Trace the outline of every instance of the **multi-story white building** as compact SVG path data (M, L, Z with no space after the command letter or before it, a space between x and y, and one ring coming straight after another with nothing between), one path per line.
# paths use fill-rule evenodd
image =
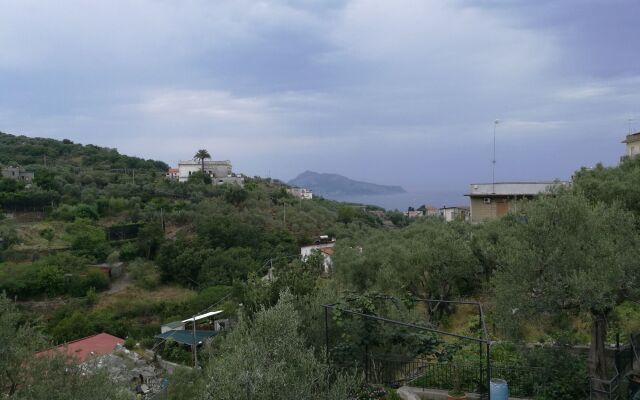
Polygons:
M301 199L309 200L313 198L313 194L311 190L305 188L293 187L291 188L287 188L286 191L290 194Z
M204 160L204 173L208 175L212 178L224 178L232 176L232 166L229 160L222 161ZM186 182L192 174L197 172L202 171L202 161L198 160L187 160L185 161L179 161L178 166L178 180L181 182Z
M231 162L227 160L222 161L204 160L204 173L211 178L212 184L216 185L228 183L244 186L244 177L234 174L233 175ZM188 160L184 161L178 161L178 168L170 168L166 174L167 179L177 180L180 182L187 182L190 176L203 170L203 163L199 160Z

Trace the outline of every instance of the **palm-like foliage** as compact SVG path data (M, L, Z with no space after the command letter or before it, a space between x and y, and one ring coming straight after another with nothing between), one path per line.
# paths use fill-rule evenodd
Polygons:
M204 160L207 159L211 159L211 155L209 153L206 149L201 149L197 151L198 152L194 155L194 159L199 160L201 161L202 167L202 172L204 175Z

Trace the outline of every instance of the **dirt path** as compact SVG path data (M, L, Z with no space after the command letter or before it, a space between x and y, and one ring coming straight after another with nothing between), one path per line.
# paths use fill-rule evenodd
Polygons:
M124 290L133 284L132 280L129 273L125 272L121 277L111 283L110 289L102 293L108 294L112 294L117 293Z

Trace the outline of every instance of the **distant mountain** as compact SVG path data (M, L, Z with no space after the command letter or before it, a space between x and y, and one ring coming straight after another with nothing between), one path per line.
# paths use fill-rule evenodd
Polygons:
M304 172L288 182L289 185L307 188L311 190L315 193L326 197L337 196L344 196L381 195L390 194L405 193L405 190L399 186L391 186L375 184L352 180L339 174L319 173L308 171Z

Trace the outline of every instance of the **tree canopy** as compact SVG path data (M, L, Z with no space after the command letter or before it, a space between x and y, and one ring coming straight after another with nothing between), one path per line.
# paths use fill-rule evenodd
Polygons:
M639 291L638 261L640 254L640 239L635 229L636 219L634 214L615 204L595 203L579 192L564 191L552 196L544 196L536 201L527 203L522 211L527 217L525 222L513 217L505 221L506 244L501 249L499 264L494 281L496 292L495 304L504 324L511 320L528 319L533 315L545 313L589 313L593 318L592 327L590 371L592 376L607 377L604 350L604 341L606 337L606 320L617 305L630 298L637 298Z

